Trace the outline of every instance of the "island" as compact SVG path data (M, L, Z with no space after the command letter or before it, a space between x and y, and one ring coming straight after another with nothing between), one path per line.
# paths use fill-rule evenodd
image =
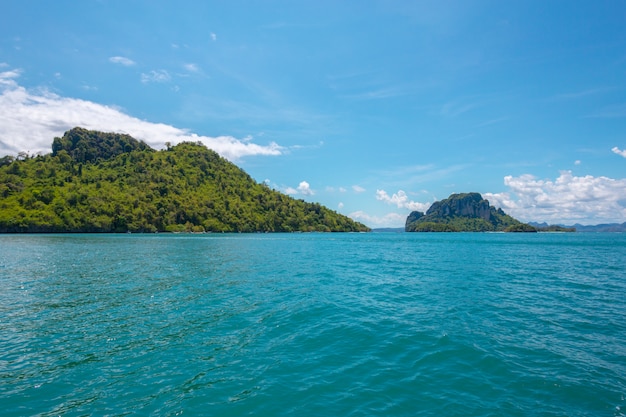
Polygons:
M200 143L186 142L158 151L128 135L93 131L77 127L54 139L51 154L31 156L22 152L15 157L7 156L0 158L0 233L117 232L359 232L371 231L368 227L319 204L293 198L255 181L243 170Z
M498 231L509 232L537 232L536 228L528 224L523 223L508 215L502 209L493 207L479 192L451 194L447 199L435 202L426 212L413 211L407 218L405 225L405 231L410 232L494 232Z

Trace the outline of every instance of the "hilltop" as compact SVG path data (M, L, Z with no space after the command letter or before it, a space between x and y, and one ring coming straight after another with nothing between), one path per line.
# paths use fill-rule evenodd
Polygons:
M534 227L520 222L502 211L493 207L478 193L463 193L461 194L452 194L449 198L433 203L426 213L415 211L410 214L406 220L405 231L410 232L474 232L497 231L524 232L537 232Z
M294 199L255 181L241 169L199 143L185 142L159 152L127 135L91 131L80 128L74 128L52 142L52 153L33 157L21 152L17 158L6 156L0 159L0 232L157 232L168 231L219 232L370 231L367 227L319 204Z

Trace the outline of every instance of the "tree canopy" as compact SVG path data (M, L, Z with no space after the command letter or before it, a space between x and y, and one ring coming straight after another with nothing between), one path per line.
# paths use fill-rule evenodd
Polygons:
M60 152L64 151L68 153L74 161L81 163L95 161L99 159L109 159L115 156L135 150L150 150L148 145L135 139L129 135L121 134L92 131L82 128L76 127L65 133L63 137L59 138L54 138L52 146L52 155L57 156Z
M292 198L255 181L241 169L199 143L182 143L159 152L127 135L98 132L75 128L53 142L53 154L19 158L0 158L0 232L155 232L159 231L222 232L368 231L367 227L321 205Z

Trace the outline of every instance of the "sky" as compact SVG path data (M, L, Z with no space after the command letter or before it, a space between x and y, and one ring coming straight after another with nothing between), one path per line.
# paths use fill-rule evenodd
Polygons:
M520 220L561 224L626 222L626 8L621 1L540 0L313 1L271 0L228 1L96 0L4 0L0 6L0 155L50 153L53 138L76 126L103 131L127 133L157 149L183 141L200 141L239 166L256 180L299 199L317 202L372 227L403 227L410 211L426 211L431 204L454 193L479 192L494 205Z

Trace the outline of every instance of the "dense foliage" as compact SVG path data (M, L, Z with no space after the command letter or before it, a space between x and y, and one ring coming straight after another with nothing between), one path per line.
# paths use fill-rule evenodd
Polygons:
M5 157L0 159L0 232L155 232L159 231L264 232L321 231L369 231L367 227L316 203L309 203L289 197L254 181L248 174L204 146L196 143L183 143L162 151L156 151L128 136L74 129L61 138L55 138L53 154L32 157L22 154L17 158Z
M576 232L577 229L574 227L567 227L556 225L547 225L549 226L541 227L534 227L540 232Z
M502 211L493 207L478 193L464 193L460 194L453 194L447 199L435 202L425 214L417 211L413 212L408 216L405 227L406 232L475 232L498 231L536 231L533 227L523 224Z
M138 141L129 135L92 131L77 127L65 133L62 138L54 138L52 146L52 155L57 156L64 151L68 153L74 161L81 163L106 159L135 150L150 150L149 146L143 142Z
M515 225L509 226L503 231L508 232L537 232L538 230L534 227L528 224L522 223L520 223Z

